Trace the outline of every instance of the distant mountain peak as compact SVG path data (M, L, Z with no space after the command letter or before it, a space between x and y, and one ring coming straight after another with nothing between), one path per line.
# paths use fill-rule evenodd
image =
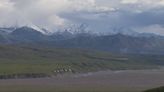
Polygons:
M9 43L13 44L17 43L24 44L32 44L49 46L60 47L78 48L102 50L113 52L130 53L160 53L164 54L164 37L153 34L147 34L139 33L135 33L135 35L130 35L123 33L119 32L115 34L108 34L98 35L93 33L82 31L76 33L72 33L71 30L65 30L57 32L51 35L46 35L39 31L31 27L25 26L21 27L18 27L14 29L15 30L8 34L6 34L0 33L0 43L4 44L5 43ZM7 29L5 30L10 30L8 29Z
M24 34L24 35L32 33L30 34L42 34L42 33L30 27L24 26L23 27L17 28L11 33L16 35L20 34Z

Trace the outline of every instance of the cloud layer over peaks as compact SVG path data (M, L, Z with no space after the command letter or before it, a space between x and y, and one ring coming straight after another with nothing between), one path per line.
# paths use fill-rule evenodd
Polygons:
M72 24L79 24L84 23L89 25L90 29L96 31L101 32L101 31L105 32L106 31L107 32L111 30L116 27L121 27L130 28L136 30L136 29L141 32L149 32L148 29L152 28L150 27L156 28L150 31L151 32L159 34L164 33L163 30L164 19L162 18L164 15L164 0L0 0L0 26L28 25L33 26L37 26L41 28L46 28L52 30L52 31L61 28L68 26ZM160 31L159 33L159 29L160 27Z

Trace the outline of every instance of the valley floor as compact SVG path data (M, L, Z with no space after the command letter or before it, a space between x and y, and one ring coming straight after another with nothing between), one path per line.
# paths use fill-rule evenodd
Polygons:
M64 75L51 78L30 79L18 79L4 80L0 80L0 92L141 92L144 90L157 87L162 86L164 85L164 69L159 69L161 70L135 70L115 71L105 71L93 73L84 74L68 75Z

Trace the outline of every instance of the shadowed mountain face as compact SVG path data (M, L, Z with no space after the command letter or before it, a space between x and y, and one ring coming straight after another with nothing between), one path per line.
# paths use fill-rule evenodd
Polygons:
M4 35L4 30L0 32L0 43L3 44L31 44L49 46L54 47L58 47L77 48L82 48L87 49L100 50L113 52L118 53L139 53L160 54L164 54L164 37L153 35L147 36L148 34L145 35L141 34L143 36L137 36L121 34L121 33L110 35L96 35L88 33L81 33L75 34L68 31L61 32L55 33L51 35L45 35L38 31L32 28L28 27L20 27L22 28L17 28L13 31L9 33L5 34Z
M10 34L8 35L10 35L12 40L13 40L13 42L14 44L14 40L16 42L26 42L24 43L28 42L43 41L44 41L44 35L40 32L34 29L27 27L22 27L20 28L19 28L15 30Z
M66 40L58 44L62 44L62 46L74 47L83 48L95 49L109 51L115 52L130 53L149 53L164 52L163 48L164 44L164 39L159 37L136 37L119 34L115 34L117 35L102 36L94 37L89 36L87 37L77 37L72 39Z
M30 36L35 36L42 35L42 33L37 31L37 30L27 27L23 27L19 28L15 30L11 33L12 35L21 36L29 37Z
M0 34L0 43L3 44L8 42L8 39L4 37L4 36Z

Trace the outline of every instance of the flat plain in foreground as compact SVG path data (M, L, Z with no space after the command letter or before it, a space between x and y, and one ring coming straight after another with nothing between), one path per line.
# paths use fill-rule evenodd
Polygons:
M156 87L163 86L164 84L164 70L162 69L160 70L136 70L116 71L107 71L92 73L84 74L68 75L64 75L52 78L29 79L18 79L4 80L0 80L0 92L141 92L144 90Z

